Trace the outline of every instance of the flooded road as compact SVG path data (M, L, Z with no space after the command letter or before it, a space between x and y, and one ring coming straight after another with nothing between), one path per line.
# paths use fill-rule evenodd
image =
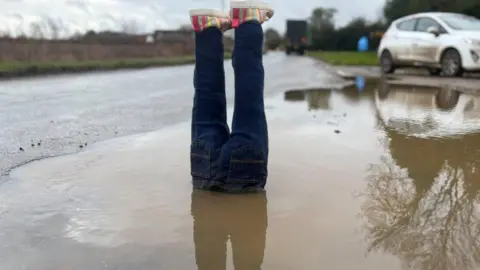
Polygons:
M480 160L480 97L461 93L409 87L378 87L377 83L368 82L364 90L351 87L340 90L299 90L271 92L266 102L271 137L269 178L265 194L229 195L191 190L188 159L189 123L185 121L150 133L117 138L96 144L76 154L41 160L13 170L10 175L11 180L2 184L0 200L0 269L169 269L336 269L382 270L386 269L463 270L478 269L480 258L480 226L478 208L480 177L477 167Z
M480 226L478 210L480 175L477 167L480 161L480 96L441 89L386 85L368 80L365 89L350 87L338 90L343 83L317 67L311 59L273 54L264 58L267 74L266 105L270 131L270 164L267 191L261 194L229 195L191 190L189 171L189 121L192 95L191 82L192 66L23 80L0 83L0 122L7 124L0 126L0 173L9 172L0 179L0 270L175 269L276 269L443 270L479 270L480 252ZM233 99L233 80L231 66L227 64L228 101ZM58 156L33 162L10 171L11 167L48 156Z

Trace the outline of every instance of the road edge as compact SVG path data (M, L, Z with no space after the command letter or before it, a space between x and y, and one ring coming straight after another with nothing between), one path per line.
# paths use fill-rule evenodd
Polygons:
M420 71L415 72L408 70L403 73L404 74L390 75L385 76L389 85L395 85L419 87L432 87L470 93L476 93L480 92L479 78L469 77L456 78L440 77L434 77L426 75ZM332 65L318 59L312 58L313 59L326 70L335 75L349 82L354 82L358 77L362 77L366 79L381 79L383 75L382 75L379 66L338 66Z

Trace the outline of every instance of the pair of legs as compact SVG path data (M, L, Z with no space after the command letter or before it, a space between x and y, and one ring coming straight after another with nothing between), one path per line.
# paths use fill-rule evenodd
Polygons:
M192 24L196 31L195 38L196 45L195 52L196 60L194 76L194 86L195 90L192 113L191 142L190 160L194 188L217 191L232 192L246 192L263 190L266 185L268 157L268 135L264 104L264 72L262 60L263 52L263 30L261 24L274 14L264 4L248 0L232 3L230 16L210 10L199 10L191 11ZM232 63L235 77L235 94L234 111L231 132L227 123L224 64L223 31L231 27L235 28L235 39Z

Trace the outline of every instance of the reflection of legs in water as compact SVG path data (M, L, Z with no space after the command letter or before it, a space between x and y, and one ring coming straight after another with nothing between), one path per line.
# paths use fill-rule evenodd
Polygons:
M194 223L193 227L194 233L194 239L196 263L199 270L222 270L226 269L227 244L228 236L228 217L222 215L229 213L223 213L222 210L227 208L227 206L222 206L222 201L220 195L215 194L205 191L194 190L192 194L191 211Z
M211 270L226 269L226 264L227 248L226 243L229 236L231 240L234 266L235 270L253 270L260 269L263 262L267 225L267 201L265 192L245 195L230 195L196 190L192 192L191 211L194 221L194 238L196 261L198 269L202 270L206 269Z
M231 3L231 14L232 24L235 28L235 44L232 61L235 75L235 104L232 125L232 132L229 140L221 150L221 170L226 178L226 183L223 188L227 191L253 191L262 190L266 185L268 157L268 135L264 104L264 72L262 60L263 48L263 32L261 24L273 15L273 11L265 3L250 0Z
M231 211L231 217L229 230L230 234L230 239L232 246L233 260L235 270L260 270L263 262L266 238L266 232L268 224L267 215L267 199L264 192L261 193L248 195L242 203L236 204Z
M195 52L196 60L194 76L194 84L195 90L192 114L191 154L191 174L193 178L193 184L194 188L211 189L218 185L214 178L217 173L218 164L218 160L221 148L230 136L226 116L225 78L224 71L224 52L222 40L222 30L230 25L230 20L227 14L223 14L217 11L211 10L192 10L190 13L193 27L196 32L196 45Z

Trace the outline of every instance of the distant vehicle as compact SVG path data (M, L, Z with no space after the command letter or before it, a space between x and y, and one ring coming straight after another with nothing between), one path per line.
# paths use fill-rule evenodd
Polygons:
M461 76L464 71L474 72L475 71L480 71L480 20L470 16L454 13L431 12L410 15L396 20L392 22L382 39L378 51L378 55L381 66L385 73L393 73L397 68L408 67L420 67L427 68L431 75L443 75L451 77Z
M300 55L304 55L305 51L308 47L309 43L309 35L308 22L305 20L287 20L286 25L286 38L285 51L287 55L292 53L296 53Z

